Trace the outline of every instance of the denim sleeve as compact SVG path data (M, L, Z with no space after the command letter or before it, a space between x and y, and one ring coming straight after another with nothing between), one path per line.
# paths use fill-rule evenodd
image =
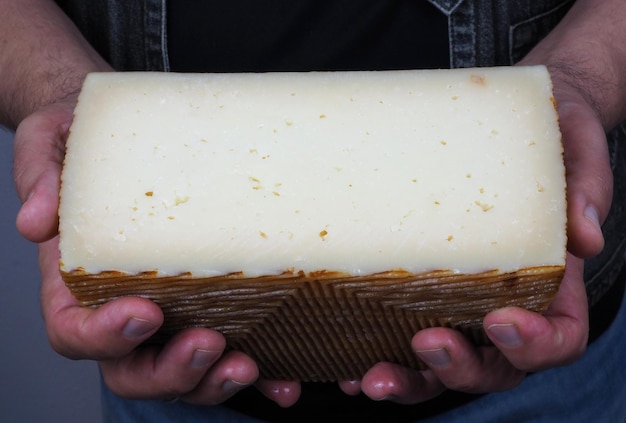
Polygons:
M574 0L518 0L514 2L494 0L428 0L443 13L448 16L450 52L450 62L452 67L461 67L510 65L520 60L534 45L551 31L567 12Z
M85 37L94 47L116 70L123 71L137 70L164 71L169 70L167 55L166 16L166 0L102 0L94 1L72 0L57 0L57 3L77 26Z

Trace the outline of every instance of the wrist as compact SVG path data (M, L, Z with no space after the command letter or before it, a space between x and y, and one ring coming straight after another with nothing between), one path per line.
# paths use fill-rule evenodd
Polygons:
M576 90L594 111L607 131L626 119L626 73L622 72L626 65L626 46L616 41L626 30L626 9L620 4L622 0L605 0L598 2L591 0L578 0L563 21L522 60L519 64L543 64L547 66L555 83L555 95L558 102L562 90Z
M1 116L6 121L5 126L16 128L20 122L30 115L46 106L63 101L77 95L87 74L96 71L110 71L108 66L100 66L86 61L79 64L75 63L71 66L65 66L60 63L56 63L57 66L51 66L50 62L41 64L41 66L33 66L27 71L15 76L13 87L6 95L7 104L2 107L2 112L6 112L6 116Z
M69 19L60 10L52 0L21 0L17 2L0 0L0 16L5 17L0 24L0 69L0 123L14 130L24 118L43 107L61 100L79 91L84 78L88 72L111 70L110 66L96 53Z
M601 46L587 50L576 48L568 49L562 48L553 53L544 55L531 53L519 64L544 64L550 72L554 85L554 93L558 103L564 100L571 100L573 91L590 106L606 131L610 130L626 118L626 104L623 99L626 98L626 80L618 71L619 67L614 57Z

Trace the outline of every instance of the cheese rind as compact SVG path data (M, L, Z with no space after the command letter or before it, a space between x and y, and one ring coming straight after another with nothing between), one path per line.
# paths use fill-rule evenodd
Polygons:
M464 275L498 269L501 273L540 266L565 265L566 225L565 179L559 130L549 75L543 66L459 70L258 74L212 74L102 73L89 75L81 92L69 138L62 178L60 213L61 271L68 273L79 270L94 274L110 270L130 274L155 271L159 277L189 273L197 278L241 272L244 277L329 271L358 277L397 269L415 274L443 270Z

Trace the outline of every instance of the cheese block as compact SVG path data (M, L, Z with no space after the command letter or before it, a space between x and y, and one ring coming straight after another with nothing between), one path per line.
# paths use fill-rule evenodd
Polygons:
M186 327L209 327L223 332L230 347L248 353L258 362L263 377L320 381L358 378L377 361L389 361L416 368L422 366L409 347L412 335L423 327L442 326L457 328L479 343L487 342L480 323L487 312L511 304L542 313L557 291L564 272L566 252L566 206L563 152L550 76L544 67L500 67L447 70L215 74L135 73L91 73L85 81L71 127L62 175L59 213L60 271L71 292L86 306L96 307L121 296L140 296L154 300L164 310L165 324L153 340L159 343Z

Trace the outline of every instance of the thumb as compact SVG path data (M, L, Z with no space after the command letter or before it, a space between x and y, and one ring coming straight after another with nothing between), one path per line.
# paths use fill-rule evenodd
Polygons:
M612 199L613 183L605 131L595 113L586 103L565 101L559 104L559 113L564 146L564 153L568 190L568 250L580 258L587 258L599 254L603 248L604 242L601 226L609 211Z
M25 238L35 242L43 242L53 237L57 231L57 212L61 170L65 148L65 142L72 118L73 103L50 105L24 119L17 129L14 140L14 179L18 195L23 204L18 214L16 223L19 231Z

